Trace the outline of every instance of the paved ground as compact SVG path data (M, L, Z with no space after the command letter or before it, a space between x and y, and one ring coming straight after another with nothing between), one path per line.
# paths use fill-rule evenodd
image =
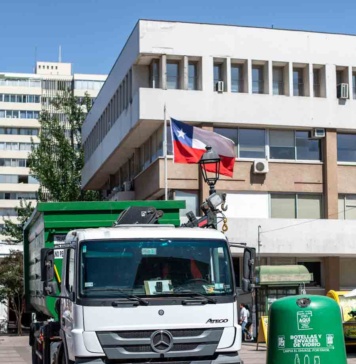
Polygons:
M28 336L0 336L0 364L31 364L31 351L28 342ZM243 347L241 352L241 356L245 364L265 364L266 360L266 344L259 344L259 351L256 350L256 343L246 342L248 343L243 343ZM356 364L356 347L352 351L348 352L348 364Z

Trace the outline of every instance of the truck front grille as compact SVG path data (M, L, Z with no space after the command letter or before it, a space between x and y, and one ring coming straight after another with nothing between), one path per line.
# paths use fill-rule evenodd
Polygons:
M106 355L109 360L122 360L120 361L140 360L144 361L162 359L170 361L184 361L184 358L199 357L213 357L223 332L223 328L211 328L207 329L194 329L164 330L167 339L168 337L171 345L155 346L151 339L156 330L133 331L97 332L98 339ZM162 349L168 349L164 353L156 351Z

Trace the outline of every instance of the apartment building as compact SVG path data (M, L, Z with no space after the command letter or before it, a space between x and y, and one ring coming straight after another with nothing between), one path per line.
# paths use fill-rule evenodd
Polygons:
M37 62L34 74L14 73L0 73L0 231L3 225L4 217L9 216L16 222L15 207L19 205L19 200L24 199L36 203L36 193L39 187L38 182L30 175L27 160L28 155L31 150L31 139L36 143L38 142L39 128L38 120L41 110L53 111L50 100L60 92L67 89L72 89L77 97L84 97L86 90L94 100L107 77L103 75L85 74L72 74L72 64L57 62ZM64 121L64 115L57 115ZM0 233L0 241L5 238Z
M221 25L139 20L114 65L83 126L85 161L82 177L83 188L100 190L110 199L164 199L165 180L163 150L164 106L169 117L209 130L213 130L234 140L236 145L236 160L233 178L221 177L216 186L217 190L227 193L228 238L233 242L245 242L258 249L258 263L272 265L305 265L314 276L308 291L323 294L330 289L353 288L356 284L356 223L356 72L355 35L348 35ZM208 187L202 182L197 165L173 164L170 135L168 141L168 179L169 199L186 199L188 208L197 213L201 200L208 195ZM240 271L241 252L233 249L236 272Z

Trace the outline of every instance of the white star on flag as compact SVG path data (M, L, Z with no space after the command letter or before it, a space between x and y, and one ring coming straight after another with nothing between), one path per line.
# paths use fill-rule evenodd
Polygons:
M183 138L184 139L185 138L185 134L183 130L181 129L182 130L178 130L178 136L179 138Z

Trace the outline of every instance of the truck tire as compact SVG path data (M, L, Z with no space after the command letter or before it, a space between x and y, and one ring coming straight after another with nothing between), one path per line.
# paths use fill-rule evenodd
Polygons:
M61 360L60 364L74 364L74 362L68 359L64 348L62 348L62 351Z

